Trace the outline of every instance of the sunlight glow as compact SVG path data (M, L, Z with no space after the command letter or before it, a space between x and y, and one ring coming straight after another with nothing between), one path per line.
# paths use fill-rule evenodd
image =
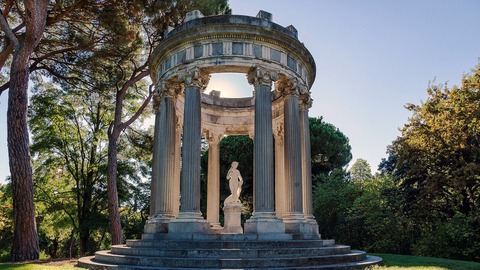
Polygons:
M233 98L248 97L252 97L253 86L249 85L245 74L237 73L215 73L217 74L212 74L209 83L204 93L209 94L211 90L216 90L221 92L221 97Z

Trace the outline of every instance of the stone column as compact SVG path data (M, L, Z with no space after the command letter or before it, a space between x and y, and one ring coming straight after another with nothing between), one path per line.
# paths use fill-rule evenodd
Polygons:
M148 221L145 227L145 233L168 232L168 225L173 215L174 210L173 197L173 180L175 172L175 165L174 161L175 153L176 125L175 99L179 89L178 85L167 83L163 83L161 88L155 98L156 106L156 118L154 136L154 143L152 175L152 194L151 211L152 217ZM161 97L160 113L158 113L158 98Z
M205 88L208 82L209 75L204 73L198 68L193 68L180 74L179 79L185 83L185 90L184 121L182 152L182 171L180 184L181 196L180 211L178 216L170 222L169 233L209 233L209 225L203 217L200 211L200 172L201 142L201 111L200 94Z
M147 222L148 223L150 219L153 219L155 215L155 202L157 198L158 180L158 170L154 167L158 162L158 156L160 151L159 144L160 138L158 138L160 134L161 106L162 97L160 95L158 89L154 95L153 100L153 107L155 115L154 134L152 165L152 172L151 191L149 219Z
M287 234L288 233L299 235L303 238L311 238L313 234L311 227L306 221L303 212L303 201L302 197L303 193L302 182L302 163L301 136L301 129L299 107L299 86L296 78L289 79L284 77L278 84L277 89L283 93L284 97L284 102L285 154L285 173L286 191L287 195L285 199L286 203L285 213L283 216L283 220Z
M301 135L300 139L301 143L302 161L302 184L303 190L302 194L303 202L303 213L307 222L311 224L314 232L318 233L318 225L313 215L312 206L312 184L311 161L311 150L310 135L309 122L308 111L312 104L312 100L307 92L306 94L301 94L300 101L300 125Z
M254 148L254 211L251 218L245 224L245 233L267 234L270 233L284 233L285 228L283 223L275 216L274 203L274 176L273 141L272 118L272 109L271 92L272 82L278 79L278 74L262 67L255 67L250 70L247 76L249 83L254 85L255 93Z
M218 230L222 229L219 222L220 190L220 160L219 143L224 135L211 134L210 131L207 136L209 146L208 153L208 172L207 195L207 220L213 230Z
M173 213L175 217L177 217L179 213L180 203L180 192L181 158L181 146L183 127L183 118L177 115L176 137L175 146L175 173L173 181L174 181L174 189L173 193L174 201L174 211Z
M277 127L274 132L275 152L275 206L276 214L278 218L282 218L285 211L285 169L284 158L285 160L284 151L284 138L283 121Z

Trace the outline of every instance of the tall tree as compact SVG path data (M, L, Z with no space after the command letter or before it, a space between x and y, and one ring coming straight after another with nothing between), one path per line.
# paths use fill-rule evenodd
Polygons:
M402 130L402 136L397 139L390 148L390 160L383 163L385 169L392 171L389 162L393 161L396 166L393 171L399 179L405 194L405 209L417 225L416 230L420 236L414 247L415 252L422 255L439 255L467 259L478 258L478 248L480 241L476 234L458 233L462 231L474 232L478 230L480 211L480 108L480 64L471 73L465 75L460 86L452 86L430 84L427 90L428 99L419 105L409 104L405 107L412 112L412 116ZM450 250L449 254L445 254L445 250Z
M350 173L350 177L351 181L362 183L363 183L369 180L373 177L370 165L366 160L360 158L355 161L355 162L352 166L349 171Z
M480 64L473 73L466 75L463 79L461 87L451 87L431 84L427 90L429 96L427 100L420 105L410 104L406 106L414 114L402 130L402 137L394 143L398 158L397 167L409 166L405 172L402 185L418 195L415 200L423 201L422 208L429 205L433 211L449 216L458 211L466 215L480 210L480 133L480 107L478 101L480 97Z
M33 195L33 186L32 171L27 120L28 88L30 60L31 56L41 39L46 26L48 0L25 0L23 9L21 13L22 20L20 25L10 28L7 18L14 1L8 1L0 12L0 26L5 33L5 37L13 46L13 54L10 69L9 92L7 116L7 135L9 159L14 201L14 235L12 251L12 260L17 261L33 260L39 258L39 250L38 237L36 228ZM16 35L14 28L25 28L24 33L21 38Z
M322 117L312 118L309 118L311 145L312 165L312 175L325 174L329 174L335 169L343 168L349 163L352 158L351 152L351 148L348 137L333 125L324 121ZM314 178L314 184L316 184L316 178Z
M116 72L116 79L110 87L115 90L115 109L114 118L109 128L108 163L107 185L108 189L108 201L112 240L112 244L122 244L122 229L118 210L117 173L117 142L122 132L139 117L152 98L153 92L151 88L147 97L139 108L131 114L125 113L124 106L124 99L129 92L141 88L138 83L150 73L148 64L152 53L156 46L163 38L164 31L170 26L175 26L182 23L188 11L198 9L206 15L222 14L230 11L226 0L213 0L211 1L146 1L132 8L130 1L118 1L106 6L111 18L115 18L113 23L114 27L108 30L115 32L120 36L123 31L134 32L135 41L143 40L139 43L131 42L128 48L130 48L129 55L118 55L117 61L110 61L114 66L107 70ZM118 42L109 46L116 47Z

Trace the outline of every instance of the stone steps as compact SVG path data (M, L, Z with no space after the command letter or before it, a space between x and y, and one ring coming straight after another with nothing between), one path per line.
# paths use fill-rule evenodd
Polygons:
M234 240L229 235L227 240L206 241L196 240L128 240L126 245L113 246L111 251L100 251L91 257L87 257L79 259L79 266L91 269L114 269L118 270L149 269L276 269L363 269L370 265L378 263L382 260L378 257L366 256L364 251L350 250L349 246L335 244L333 240L260 240L242 240L243 235Z
M193 268L196 266L200 266L208 268L228 269L239 268L270 268L298 266L304 266L325 265L339 263L355 262L365 260L366 256L364 252L358 251L353 251L347 254L322 256L302 257L259 258L223 258L215 257L211 258L205 257L201 258L197 257L192 258L178 257L157 257L122 255L114 254L108 251L100 251L95 254L95 261L111 264L139 266L155 266L185 268Z
M108 269L121 270L162 270L166 269L173 270L201 269L206 270L219 270L223 269L238 270L272 269L279 270L319 270L323 269L334 270L356 270L365 269L381 262L382 260L381 258L373 256L367 256L365 260L358 262L353 262L323 265L296 266L290 267L279 267L273 268L269 267L239 268L209 268L200 266L195 268L173 267L151 266L140 266L124 265L100 263L94 260L94 256L80 258L77 266L94 270L104 270Z
M246 241L242 240L232 241L198 241L176 240L126 240L126 246L131 247L147 247L167 249L186 249L199 248L214 249L229 248L233 249L235 248L239 249L258 248L291 248L314 247L331 247L335 246L335 240L307 240L285 241Z
M219 257L224 258L267 258L284 257L319 256L340 254L344 254L350 252L350 246L338 245L334 247L302 247L280 248L276 247L268 248L226 248L216 249L198 248L190 249L180 248L176 249L162 248L134 248L121 245L123 246L112 246L111 253L121 255L143 256L152 257L173 257L196 258L202 257L215 258Z

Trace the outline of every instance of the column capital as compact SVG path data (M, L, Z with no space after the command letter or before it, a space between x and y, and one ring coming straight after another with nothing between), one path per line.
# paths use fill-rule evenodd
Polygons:
M308 111L312 106L313 99L311 97L309 93L305 94L300 95L299 103L300 107L300 111Z
M260 66L256 66L251 68L247 75L248 82L256 87L260 85L263 85L271 87L273 81L277 81L279 77L279 73L273 70L268 69Z
M208 84L210 77L208 73L201 69L197 67L195 67L188 70L181 71L178 77L179 81L183 82L184 83L186 87L188 87L192 86L197 88L201 91L205 90Z
M219 143L223 138L224 133L215 133L208 131L205 134L205 136L207 140L209 145L218 145Z
M157 92L163 97L175 98L181 93L183 89L182 84L181 84L177 82L167 81L165 81L161 83L161 88L160 86Z
M292 78L284 76L282 76L276 83L276 91L277 91L284 94L282 95L292 95L299 96L300 94L300 86L297 78Z

